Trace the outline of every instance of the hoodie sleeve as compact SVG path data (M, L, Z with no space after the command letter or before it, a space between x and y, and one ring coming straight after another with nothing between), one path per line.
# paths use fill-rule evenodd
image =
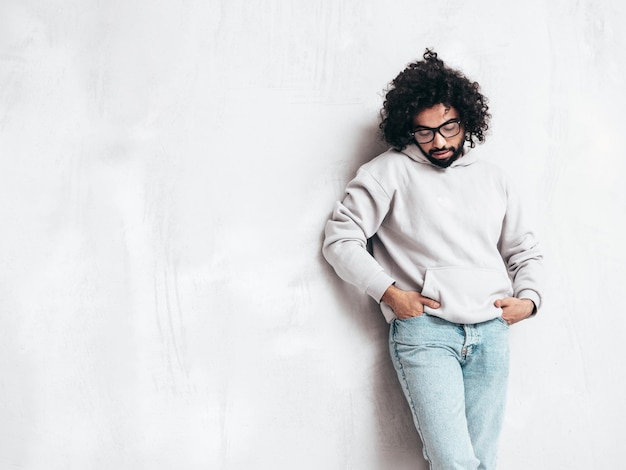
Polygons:
M542 298L543 272L543 254L535 234L528 223L519 195L514 189L507 185L507 208L503 223L498 247L506 266L513 285L514 297L519 298L527 298L534 301L537 311L540 307Z
M379 302L385 291L394 281L367 250L367 240L375 234L382 223L390 208L391 198L377 180L366 170L360 169L356 176L347 186L344 200L336 204L332 215L325 228L325 239L323 245L323 255L336 272L340 278L352 284Z

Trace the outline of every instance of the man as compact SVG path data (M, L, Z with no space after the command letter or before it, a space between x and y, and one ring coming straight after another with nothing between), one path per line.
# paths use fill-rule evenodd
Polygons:
M422 60L411 64L393 80L383 106L381 127L385 141L393 147L361 167L346 189L345 199L337 204L327 225L323 253L339 276L375 298L390 326L390 353L423 444L423 452L432 469L495 469L497 444L503 418L508 372L508 326L532 316L540 306L542 255L532 230L528 227L518 197L497 167L479 159L470 149L483 142L490 118L486 101L477 84L443 63L433 51L427 49ZM372 255L367 251L367 240L372 238Z

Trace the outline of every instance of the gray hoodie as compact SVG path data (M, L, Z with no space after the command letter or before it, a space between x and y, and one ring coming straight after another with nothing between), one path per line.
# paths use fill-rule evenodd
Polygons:
M535 235L526 222L519 198L507 182L502 171L490 163L476 159L473 152L467 152L447 169L439 168L428 161L414 143L401 152L391 149L362 166L353 180L347 185L345 198L336 204L332 217L326 224L323 254L341 278L356 286L379 302L385 317L390 323L395 316L390 307L379 301L387 288L393 284L404 290L414 290L441 303L438 309L425 308L425 312L456 323L474 324L501 316L501 309L493 306L495 299L512 296L531 299L538 309L541 303L542 257ZM372 238L372 255L367 249L367 240Z

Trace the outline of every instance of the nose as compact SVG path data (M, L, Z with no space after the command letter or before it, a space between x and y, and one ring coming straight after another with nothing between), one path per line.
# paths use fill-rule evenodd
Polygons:
M435 132L435 134L434 138L432 142L433 147L438 148L446 147L447 141L439 132Z

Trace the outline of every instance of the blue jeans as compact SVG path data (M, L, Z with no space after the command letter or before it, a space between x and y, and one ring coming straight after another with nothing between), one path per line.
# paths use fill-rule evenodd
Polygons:
M415 425L422 440L424 456L433 470L492 470L496 468L497 450L505 406L509 362L508 325L500 318L472 325L455 324L431 315L425 314L404 320L393 319L390 330L390 353L404 392L411 409Z

